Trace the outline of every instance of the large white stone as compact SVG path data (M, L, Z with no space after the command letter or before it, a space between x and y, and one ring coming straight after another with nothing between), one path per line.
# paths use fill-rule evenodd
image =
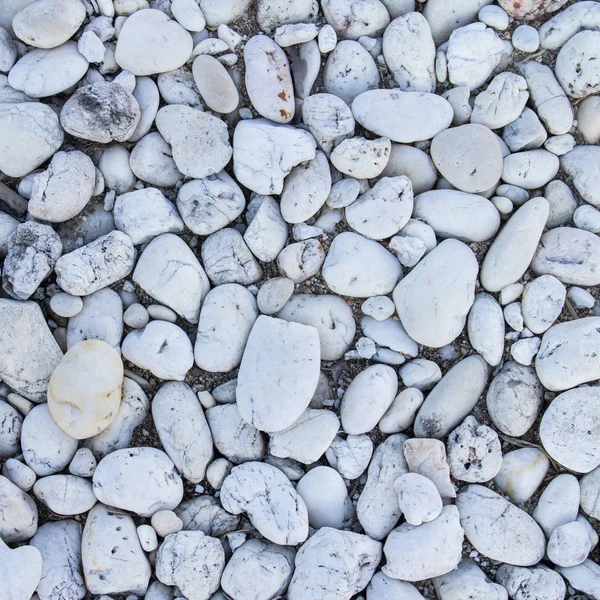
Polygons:
M600 31L582 31L570 38L560 50L556 59L555 72L557 79L567 94L573 98L582 98L600 92L600 70L596 64L599 57L598 48L600 44Z
M250 218L251 210L256 209L244 234L244 240L253 255L263 262L270 262L278 258L285 246L288 236L288 227L282 216L279 203L271 197L258 195L248 204L247 218Z
M4 541L0 538L0 585L6 597L10 600L24 600L35 596L35 592L42 576L42 557L38 549L27 545L12 549L7 546Z
M330 159L334 167L343 174L359 179L370 179L379 176L387 164L391 148L391 142L386 136L372 140L356 136L345 140L336 146L331 154Z
M419 474L424 476L431 480L435 485L442 498L456 498L456 492L450 478L450 472L446 457L446 453L444 443L436 439L413 438L405 441L403 448L404 455L410 472Z
M536 507L532 515L544 531L548 538L553 530L558 526L575 521L579 510L580 498L580 487L579 482L574 475L563 473L553 478L541 494Z
M508 72L503 72L494 78L485 91L479 93L475 100L471 117L471 123L479 123L491 129L500 129L515 121L521 114L529 97L526 80L520 75Z
M566 288L557 278L551 275L542 275L529 283L524 290L521 303L523 316L526 327L535 334L540 334L546 331L556 320L559 316L563 308L566 297Z
M560 575L555 571L541 564L532 568L527 568L503 564L496 573L496 579L508 592L514 600L564 600L566 592L566 584Z
M455 570L442 576L434 578L433 582L435 587L436 592L440 600L468 600L478 598L489 600L508 600L508 596L506 590L500 585L491 582L477 564L467 559L463 559Z
M399 506L406 520L410 525L417 526L431 521L435 519L441 514L443 506L441 497L433 482L425 477L416 473L407 473L402 475L395 481L394 486L395 490L398 495Z
M158 131L154 131L142 137L133 148L129 160L131 170L137 178L147 183L160 187L169 187L174 186L184 177L177 168L172 156L171 148Z
M0 504L2 507L2 512L0 515L0 541L8 543L24 542L32 537L35 533L38 527L38 509L32 498L8 479L0 474ZM4 561L0 559L0 566Z
M96 504L97 500L92 489L92 484L88 479L71 475L60 474L41 478L37 480L33 487L33 492L38 500L55 514L63 516L72 516L86 513Z
M600 150L598 146L588 145L582 145L575 148L566 154L561 159L561 166L573 180L573 185L585 201L597 207L600 206L600 194L599 190L600 182L600 176L597 169L597 165L600 158Z

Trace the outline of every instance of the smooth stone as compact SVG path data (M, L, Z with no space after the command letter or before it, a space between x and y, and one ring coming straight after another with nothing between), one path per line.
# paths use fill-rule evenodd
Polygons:
M456 240L445 240L424 258L398 285L394 290L393 297L401 322L407 332L417 343L436 348L442 347L453 341L463 330L470 309L474 299L474 291L478 268L474 253L464 244Z
M340 38L356 40L361 36L378 37L390 23L390 17L384 4L378 0L322 0L322 9L326 20L334 29Z
M319 333L321 360L330 361L340 359L349 348L353 341L356 330L356 326L351 308L342 298L332 295L322 294L318 295L308 294L299 294L291 297L277 316L285 321L298 323L316 328Z
M428 21L422 14L415 12L410 12L393 20L391 24L386 28L383 38L383 55L394 79L402 91L421 92L435 92L436 78L434 72L435 46Z
M229 141L226 124L217 117L183 105L169 105L161 108L156 115L156 126L163 137L171 146L175 163L180 172L191 178L200 179L219 172L228 164L232 156L232 149Z
M588 292L580 287L573 286L569 288L567 293L567 297L575 309L590 308L594 306L595 302L595 298Z
M123 357L137 366L147 370L160 379L183 381L194 363L193 350L190 340L186 333L176 325L165 321L157 320L149 323L144 329L134 330L127 334L122 344Z
M456 502L460 516L460 520L466 536L469 541L479 553L491 559L517 566L533 566L543 558L545 550L545 538L543 532L529 515L506 500L495 492L480 485L469 485L459 493Z
M23 420L19 412L4 400L0 400L0 457L4 459L17 455L21 452L21 447L20 440Z
M555 76L565 91L570 97L578 99L600 92L600 71L595 64L598 58L598 46L600 42L600 31L582 31L570 38L560 50L557 57L555 67Z
M373 453L373 443L369 437L365 434L356 436L349 435L344 439L336 435L326 453L327 462L340 473L345 479L354 480L361 476L367 468Z
M259 290L256 300L259 311L263 314L271 316L280 311L285 305L291 297L294 291L294 284L291 279L284 277L275 277L264 283Z
M293 574L295 551L289 548L267 543L257 539L249 539L235 550L223 572L221 579L221 587L230 597L242 600L250 600L263 597L268 598L273 598L284 594Z
M62 107L60 114L60 123L66 132L78 138L106 144L112 141L123 142L129 139L138 126L141 116L140 106L134 96L118 83L110 82L98 82L78 88Z
M554 12L562 7L566 2L566 0L526 0L522 1L510 0L500 0L499 4L510 16L518 19L531 20L538 18L550 13Z
M557 50L561 47L572 37L581 30L594 29L599 15L598 7L594 2L584 1L568 7L553 17L547 20L540 28L540 37L542 41L542 47L553 50Z
M572 178L574 187L584 200L596 207L600 207L600 192L598 191L599 177L596 167L600 158L600 151L598 146L578 146L560 158L561 164L564 171Z
M373 340L377 346L388 348L407 357L416 357L418 353L418 346L415 341L410 338L399 321L389 318L383 321L378 321L370 317L363 317L360 322L361 328L365 336Z
M250 461L233 468L231 473L223 482L220 499L224 508L233 514L246 513L252 523L265 538L275 543L283 545L296 545L304 541L308 534L308 516L306 506L286 476L278 469L267 464Z
M600 491L600 469L596 468L585 475L580 480L580 501L581 509L590 517L597 519L600 512L600 505L599 501Z
M91 477L97 465L97 461L92 452L89 448L79 448L75 454L69 465L69 470L70 474L82 477Z
M298 24L288 24L277 28L274 37L275 41L281 48L305 43L314 39L318 34L317 26L313 23L304 24L300 23Z
M53 48L65 42L74 35L83 22L86 16L86 11L83 3L78 0L39 0L22 8L12 19L12 28L18 38L27 44L39 48Z
M429 360L417 358L399 368L399 374L403 382L406 387L414 387L422 391L426 391L434 387L437 382L443 377L439 367L435 362Z
M84 76L88 68L88 61L78 52L76 42L68 42L60 46L47 50L38 49L30 51L17 62L10 70L8 80L11 87L24 93L33 98L41 98L59 94L77 84Z
M600 232L600 211L588 205L583 205L575 210L573 214L573 221L576 227L590 232L596 234Z
M503 357L505 328L502 310L495 298L489 294L481 293L476 295L467 320L467 328L469 340L472 346L484 359L492 367L499 365Z
M0 149L0 171L10 177L21 177L30 173L52 156L60 147L64 139L64 134L56 114L50 107L44 104L33 102L0 103L0 128L3 133L3 145Z
M97 500L92 489L92 484L86 479L70 475L52 475L38 480L33 487L33 493L40 502L45 505L55 514L63 516L79 515L87 512L96 504Z
M549 469L550 462L545 454L536 448L521 448L507 453L503 456L501 469L494 479L496 488L508 496L511 501L517 504L522 504L530 499L541 484Z
M117 510L112 509L98 503L90 512L87 517L81 541L81 555L86 587L91 594L116 594L133 592L138 596L146 593L152 571L151 566L140 544L133 518Z
M535 334L541 334L551 327L559 316L563 308L566 297L566 288L557 278L551 275L542 275L532 281L525 287L522 298L522 312L526 327Z
M216 449L232 463L238 464L254 460L260 460L265 456L267 448L263 434L243 419L235 403L218 405L207 409L206 415Z
M448 128L451 123L453 115L452 108L448 102L439 96L423 92L407 92L380 89L362 92L352 103L352 111L357 122L368 130L378 135L386 136L395 142L408 143L430 139L442 131Z
M469 598L486 598L486 600L508 600L508 596L506 590L500 585L491 582L486 575L477 564L467 559L463 559L455 570L442 576L434 578L433 582L435 587L436 592L440 600L469 600Z
M215 28L222 24L228 24L235 21L245 14L252 0L200 0L200 7L205 18L207 26L211 28Z
M549 150L548 144L543 144L547 141L547 133L542 123L534 111L526 107L517 118L506 126L503 133L503 140L509 147L512 152L539 148L542 144ZM559 152L552 152L557 154Z
M471 194L455 190L431 190L418 195L415 199L413 218L418 219L430 225L438 236L444 238L456 238L463 241L472 242L487 241L495 235L500 226L500 215L498 211L490 201L477 194Z
M588 317L553 325L543 336L541 346L536 358L535 366L538 377L546 389L553 391L562 391L590 381L594 381L600 377L599 366L594 359L600 340L598 329L600 325L600 317Z
M287 52L291 62L290 66L294 84L295 100L297 104L296 109L300 115L302 105L302 100L310 96L314 84L319 74L321 63L321 54L320 54L317 41L313 39L307 42L288 47ZM311 28L310 23L307 27Z
M384 415L379 421L378 426L381 432L386 434L402 432L409 428L414 422L416 414L423 402L423 393L416 388L408 387L400 392L396 397Z
M502 180L509 184L516 185L525 189L535 189L545 185L554 178L558 171L559 167L559 160L557 156L546 150L538 149L511 154L504 159L504 164L502 174Z
M196 2L192 0L173 0L171 9L174 17L185 29L192 32L201 31L205 28L206 22L202 11Z
M437 172L436 168L428 154L419 149L409 145L392 143L389 161L381 174L381 177L395 177L403 175L407 176L410 180L412 185L414 196L432 189L437 179Z
M590 232L571 227L558 227L545 233L540 240L540 244L531 264L532 269L536 275L552 275L565 284L571 284L587 286L593 286L600 283L600 265L598 258L599 241L596 235Z
M193 45L192 37L184 28L161 11L152 9L144 9L136 12L127 18L120 32L115 52L115 61L122 68L138 76L143 76L167 72L180 67L186 62L192 53Z
M458 189L464 192L470 192L474 193L486 191L498 183L502 174L502 153L496 137L489 129L473 120L473 123L454 128L448 129L437 134L431 142L431 156L440 173Z
M500 566L496 574L496 579L509 593L511 598L518 600L564 600L566 592L566 585L561 576L555 571L541 564L532 568L526 568L505 564Z
M183 496L183 483L173 463L165 453L157 449L148 447L137 447L114 451L99 462L93 477L94 493L100 502L146 517L150 517L159 510L167 509L171 510L178 506ZM144 494L140 496L140 490L144 490Z
M423 13L429 23L436 46L438 46L449 39L451 34L454 30L470 23L476 19L477 15L481 8L492 3L492 0L452 0L450 3L446 0L435 0L429 5L425 5Z
M296 568L288 590L288 600L311 600L323 594L330 600L347 600L364 589L373 575L382 557L381 544L365 535L323 527L301 547L296 556Z
M133 281L154 299L172 309L191 323L198 322L201 303L206 296L210 287L207 275L195 255L182 238L170 233L165 233L153 239L140 256L133 274Z
M395 311L395 306L392 300L385 296L373 296L362 303L361 308L362 312L366 315L369 316L378 321L382 321L387 319L393 315Z
M346 104L350 105L356 97L368 90L374 90L379 86L380 78L376 63L369 53L356 41L344 40L338 43L327 59L323 73L323 83L326 91L342 99Z
M574 217L574 213L578 205L577 201L571 189L567 184L560 180L552 180L546 187L544 191L544 196L548 201L550 205L550 211L546 226L549 229L568 225Z
M208 55L200 55L193 62L192 69L194 80L203 99L206 103L208 107L216 112L225 114L230 113L236 109L239 103L239 95L235 86L229 74L223 65L216 59Z
M263 119L241 120L235 128L233 139L233 164L236 177L240 184L259 194L282 194L284 179L296 165L314 158L316 150L316 142L309 132L287 125L279 125Z
M466 86L457 86L450 89L443 93L442 97L448 101L452 108L453 112L453 117L452 124L457 125L463 125L469 122L472 112L472 107L470 103L470 89Z
M163 447L185 480L198 484L204 478L207 466L213 460L213 442L211 433L203 411L196 395L186 383L170 382L163 385L154 396L152 403L152 414L159 438Z
M598 144L600 141L600 125L598 124L600 113L600 98L597 96L591 96L583 100L579 105L577 111L577 129L581 134L584 140L588 144Z
M591 541L590 541L587 527L581 522L576 521L559 526L555 529L550 536L547 549L548 558L555 564L561 567L570 567L578 565L582 563L586 560L591 549Z
M511 356L513 359L521 364L528 366L532 364L535 355L539 349L541 341L538 337L532 337L519 340L514 343L513 344L510 349Z
M106 188L115 192L115 194L122 194L133 190L136 182L133 172L130 165L130 152L123 146L118 144L114 144L101 151L100 157L98 161L98 167L103 177ZM107 202L107 209L114 205L114 198L111 193Z
M389 534L384 547L384 551L387 561L382 569L383 573L393 578L408 581L419 581L443 575L453 570L459 564L462 554L462 544L464 535L459 518L458 509L454 506L446 506L442 511L439 517L427 523L416 527L407 523L403 524ZM439 544L431 545L424 540L438 539ZM412 548L414 552L403 552L407 547Z
M259 0L257 8L257 16L259 27L269 34L279 26L286 24L301 23L310 20L316 10L316 7L311 0L300 0L291 4L286 0Z
M358 179L371 179L381 174L388 161L391 148L390 139L383 137L371 141L362 137L354 137L343 141L335 147L330 157L331 162L336 169L342 173Z
M528 268L533 258L549 213L549 204L542 196L528 201L519 208L510 218L495 238L481 265L480 280L485 290L492 292L497 292L518 281Z
M480 425L474 417L468 415L461 425L450 433L447 444L448 450L448 462L452 476L456 479L470 483L482 483L492 480L498 473L502 466L502 454L500 441L497 433L491 428L484 425Z
M553 459L570 470L579 473L588 473L597 467L600 463L600 443L595 434L596 430L594 426L597 413L597 405L600 400L597 388L591 387L583 387L564 392L556 397L544 413L540 426L540 437L543 447Z
M589 594L593 597L599 595L600 581L600 566L591 560L587 559L582 564L571 567L556 567L556 570L567 579L571 587L575 589Z
M139 105L141 114L140 120L135 130L128 141L133 142L137 142L147 135L153 123L158 110L160 97L158 88L155 82L149 77L137 77L133 95Z
M176 513L182 521L184 525L184 530L201 531L207 535L216 536L220 536L237 529L241 518L229 513L221 507L218 501L213 496L204 495L185 501L176 509Z
M435 485L442 498L456 498L456 492L450 480L450 472L446 457L446 453L444 445L441 441L434 439L413 438L405 441L403 448L404 456L410 472L420 474L431 480Z
M331 25L327 24L319 29L318 37L318 41L319 51L323 54L327 54L335 49L337 42L337 35L335 31Z
M123 194L117 197L113 210L116 228L130 236L135 245L148 242L157 236L166 233L174 233L183 232L184 224L174 205L156 188L146 188Z
M8 543L24 542L28 540L36 533L38 526L38 509L31 497L5 477L0 474L0 503L3 508L0 518L0 541ZM1 559L0 564L5 562Z
M244 234L244 240L253 255L263 262L271 262L280 256L286 244L288 237L288 227L281 214L280 205L271 197L258 195L249 203L246 217L251 219ZM297 257L301 266L303 255ZM291 249L285 252L291 253Z
M159 91L159 95L166 104L185 105L203 111L204 105L201 100L198 90L193 78L192 70L187 66L183 66L176 69L158 75L157 80L157 86Z
M410 525L417 526L431 521L435 519L441 514L443 506L441 498L433 482L423 476L416 473L407 473L402 475L395 481L394 486L395 490L398 495L399 506L406 520Z
M309 523L312 528L319 529L325 527L340 529L347 523L353 510L344 481L338 472L330 467L324 466L317 466L301 478L297 485L297 492L304 501L307 507Z
M0 541L0 583L7 600L23 600L36 597L35 592L40 582L42 575L42 557L37 548L27 545L12 549L7 546L1 538Z

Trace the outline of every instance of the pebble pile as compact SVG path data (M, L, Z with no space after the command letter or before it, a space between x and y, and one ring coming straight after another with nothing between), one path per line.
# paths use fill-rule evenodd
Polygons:
M600 1L590 0L0 0L0 600L600 600Z

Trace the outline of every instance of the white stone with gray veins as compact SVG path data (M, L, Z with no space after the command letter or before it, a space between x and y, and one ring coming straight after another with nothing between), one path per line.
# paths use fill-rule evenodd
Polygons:
M5 477L0 474L0 540L9 543L24 542L30 539L35 533L38 527L38 510L36 505L31 497Z
M480 279L482 285L487 291L498 292L504 288L518 281L528 268L534 256L549 213L549 204L542 196L530 200L521 206L510 218L495 238L484 259L481 266Z
M265 456L267 447L262 433L248 423L244 421L235 403L233 404L222 404L207 409L206 416L211 431L214 444L219 453L235 464L261 459Z
M410 525L417 526L431 521L435 519L441 514L443 505L441 497L434 483L425 477L416 473L407 473L400 476L394 483L394 487L398 497L399 506L406 520Z
M252 253L260 260L264 262L270 262L276 259L285 246L288 236L288 227L281 214L279 204L270 196L255 195L248 205L247 219L251 219L244 234L244 240Z
M290 61L290 65L294 84L295 97L297 105L298 114L300 114L302 101L310 95L313 86L319 74L321 63L321 55L317 41L313 39L307 42L291 46L286 49L286 53Z
M343 478L351 480L357 479L365 472L373 454L373 443L367 434L360 435L348 435L345 439L338 436L334 438L326 452L326 457L329 465L337 470Z
M291 458L305 464L310 465L318 460L330 446L340 427L340 423L336 414L331 411L323 409L312 409L308 408L295 423L286 429L270 434L269 453L274 456L281 458Z
M349 106L355 98L364 92L378 88L380 81L379 71L373 58L365 48L357 42L349 40L343 40L338 43L327 59L323 73L323 82L325 91L342 99Z
M288 600L311 600L323 594L329 600L348 600L365 588L372 577L382 557L382 548L380 543L365 535L323 527L302 546L296 556L296 568L288 590Z
M81 541L81 555L86 587L91 594L116 594L132 592L137 595L145 594L152 571L150 563L140 545L134 521L131 516L98 503L90 512L87 517Z
M502 453L501 444L497 433L491 428L485 425L480 425L473 416L468 416L461 425L452 431L447 439L448 461L452 476L456 479L470 483L483 483L492 480L498 473L502 466Z
M558 573L544 565L539 565L531 568L527 568L505 564L500 566L496 574L496 581L505 588L513 600L564 600L566 592L566 586L564 581Z
M449 239L443 241L418 264L394 289L393 299L401 321L409 336L418 343L435 348L445 346L459 336L463 329L474 298L475 281L478 273L478 264L475 256L468 246L456 240Z
M201 235L208 235L215 232L231 223L243 212L245 205L245 199L242 191L234 180L225 171L221 172L199 179L186 182L178 191L177 200L177 207L187 227L194 233Z
M596 29L596 24L600 22L600 7L596 2L588 1L582 1L568 7L550 19L540 26L539 31L540 40L542 48L553 50L557 50L561 47L571 38L581 30Z
M600 583L600 566L595 562L587 558L582 564L571 567L556 567L556 571L565 577L572 588L586 593L593 597L597 596Z
M524 108L519 117L506 126L502 136L504 141L513 152L538 148L547 140L547 132L537 115L531 108ZM550 144L546 144L547 149L551 148ZM560 153L555 150L556 155Z
M19 223L17 219L6 213L0 211L0 258L4 258L8 251L8 245Z
M88 68L88 61L78 50L76 42L70 41L53 49L34 49L23 56L11 69L8 76L9 83L14 89L22 91L32 98L38 98L52 96L61 93L77 84L84 76Z
M505 323L502 309L494 297L484 292L476 295L467 320L467 328L469 341L471 345L484 359L492 367L499 365L503 356L504 348Z
M70 97L61 109L60 122L65 131L78 138L106 144L112 141L124 142L133 134L140 120L141 112L138 104L133 95L118 83L110 82L99 82L80 88Z
M544 391L537 377L533 368L511 361L505 363L499 373L493 378L488 389L486 399L488 413L494 424L502 433L510 436L519 437L525 434L533 425L543 404Z
M173 187L184 177L177 168L173 159L171 148L159 132L155 131L147 134L138 141L132 149L129 161L131 170L137 178L151 185L162 187Z
M201 531L207 535L218 537L236 530L240 521L240 517L232 515L222 508L217 499L212 496L206 495L202 495L183 502L175 509L177 516L182 520L183 524L184 530Z
M0 458L5 459L15 456L21 452L21 446L20 441L23 419L18 411L4 400L0 400Z
M294 167L286 178L284 184L280 199L280 208L283 219L288 223L294 224L306 221L316 214L323 205L329 194L331 187L331 177L329 164L326 156L320 149L312 159Z
M124 338L122 345L122 351L123 357L142 369L146 369L158 378L168 380L183 381L194 363L193 348L190 340L186 333L175 324L161 320L154 320L147 324L143 329L133 330Z
M128 142L137 142L143 138L150 130L159 107L160 96L158 88L155 82L149 77L137 77L133 95L140 107L141 115L140 120L134 132L129 138Z
M540 439L545 450L554 460L568 469L577 473L588 473L600 465L600 437L598 433L598 415L600 403L600 390L596 387L582 387L564 392L554 399L544 413L540 426Z
M4 261L2 272L2 287L9 296L19 300L26 300L32 295L51 272L62 252L62 244L59 236L51 227L34 221L30 221L18 225L8 245L8 252Z
M53 155L60 147L64 139L64 135L55 112L48 105L32 102L16 102L10 101L6 103L0 103L0 127L3 133L3 144L0 150L0 171L10 177L21 177L33 171Z
M201 252L202 259L206 273L212 284L217 286L229 283L237 283L243 285L255 284L262 276L262 268L251 253L240 232L233 228L224 228L208 236L202 245Z
M145 248L138 261L133 276L133 281L154 299L172 309L191 323L198 322L200 306L210 287L207 275L195 255L183 239L173 234L166 233L157 237Z
M600 42L600 31L581 31L570 38L560 50L557 57L555 67L556 78L569 96L576 99L583 98L600 91L600 70L595 63L600 56L598 49Z
M455 29L450 36L447 53L448 75L450 82L456 86L467 86L471 91L482 86L496 69L504 67L507 63L512 53L512 46L509 42L500 38L495 31L487 27L484 23L478 22Z
M538 188L545 185L554 178L559 169L559 160L556 155L543 149L535 149L511 154L505 157L503 166L502 179L506 183L518 186L528 190Z
M600 207L600 176L598 172L597 165L600 158L600 150L598 146L588 145L583 146L578 146L566 154L561 159L561 166L564 170L573 180L573 185L585 201L596 207Z
M85 296L106 287L127 276L133 268L135 260L135 251L132 239L121 231L113 231L97 239L90 243L59 258L55 266L55 271L57 278L57 284L65 291L73 295Z
M502 585L491 582L486 575L477 564L467 559L462 559L456 569L446 574L433 579L435 590L440 600L469 600L477 598L484 598L487 600L508 600L508 596L506 591Z
M187 384L178 382L170 382L163 385L154 396L152 403L152 415L161 444L185 480L194 483L199 483L204 478L207 466L213 460L213 443L212 436L201 405L196 395Z
M211 372L229 372L239 365L251 329L259 314L254 296L245 288L238 284L224 284L213 289L207 294L201 310L194 350L195 362L201 369Z
M436 80L434 68L435 54L435 46L428 21L420 12L410 12L393 20L390 26L386 28L383 37L383 55L394 79L402 91L421 92L435 92Z
M9 72L17 60L17 49L15 44L13 41L11 36L0 23L0 72L5 73Z
M320 271L326 257L326 252L319 240L315 239L308 239L303 241L290 244L281 251L277 257L277 266L281 274L290 279L296 284L301 283L314 276Z
M536 358L535 366L538 377L545 388L551 391L562 391L598 379L600 375L600 366L596 360L597 354L600 350L600 317L588 317L554 325L544 334L540 348Z
M6 598L18 600L37 597L35 593L42 575L42 558L38 550L30 546L23 546L13 549L9 548L0 538L0 584Z
M402 267L396 258L379 243L352 232L343 232L334 238L323 266L322 275L328 287L336 294L358 298L366 298L376 295L386 295L390 293L402 275Z
M273 315L280 311L291 297L294 291L294 283L291 279L284 277L274 277L265 282L261 287L257 295L257 307L262 314L269 315Z
M208 600L219 587L219 583L225 564L225 554L220 540L210 537L199 531L181 531L167 536L158 551L156 558L156 575L159 580L167 585L176 585L186 597L192 600Z
M391 143L388 138L383 137L372 140L357 136L342 141L336 146L331 154L330 159L333 166L342 173L358 179L369 179L374 178L381 174L388 162L391 148Z
M446 459L446 453L444 443L435 439L413 438L405 441L403 448L404 455L410 472L417 473L426 477L432 481L435 485L442 498L455 498L456 493L450 479L450 471Z
M469 485L458 494L456 503L460 514L461 524L469 541L479 553L490 559L518 566L534 566L543 558L545 551L545 538L543 532L537 524L529 515L506 500L494 491L480 485Z
M285 53L278 44L269 37L264 35L255 35L246 42L244 48L245 78L246 89L252 105L261 116L277 123L287 123L294 117L295 107L293 83L287 57Z
M493 0L454 0L450 1L444 0L434 0L430 5L425 5L423 13L429 23L436 46L438 46L447 40L454 29L469 24L475 20L479 11L482 7L492 3Z
M462 556L463 530L460 523L458 511L455 506L446 506L442 511L439 517L427 523L416 527L408 523L404 523L390 533L384 547L384 551L387 561L382 570L387 576L407 581L420 581L445 574L453 570L458 564ZM406 553L407 548L412 550Z
M190 107L181 105L171 105L161 108L158 112L156 118L156 126L163 137L171 146L175 163L179 171L190 178L200 179L219 172L229 163L232 155L232 150L229 140L226 124L220 119L212 115Z
M397 494L394 487L395 481L402 475L408 472L408 467L403 452L403 446L408 436L401 434L395 434L387 438L376 448L368 469L366 483L359 497L356 507L357 517L366 534L373 539L382 540L394 528L401 515Z
M69 463L76 452L78 443L76 439L72 437L59 428L50 414L47 402L33 408L24 419L21 436L21 445L26 464L39 476L47 476L62 471Z
M183 483L170 458L163 451L150 447L138 447L114 451L99 462L93 477L94 492L100 502L118 508L130 511L145 517L149 517L159 510L171 510L178 506L183 496Z
M319 334L320 344L321 360L331 361L340 359L351 345L355 335L356 327L352 311L345 301L338 296L323 294L299 294L292 296L277 316L286 321L299 323L316 328Z
M500 215L493 203L478 194L473 194L451 189L431 190L418 195L415 199L414 205L413 218L418 219L432 227L439 238L456 238L462 241L471 242L478 242L490 240L497 232L501 223ZM450 154L458 152L456 148L446 149ZM486 157L490 155L489 150L482 151ZM436 148L432 143L432 149Z
M545 332L548 328L552 326L562 311L566 298L566 287L555 277L551 275L542 275L527 284L524 290L521 303L523 316L526 327L535 334L540 334Z
M302 107L302 120L314 137L320 149L328 156L336 145L342 141L354 135L355 121L352 112L346 103L337 95L325 93L319 93L308 96L304 101Z
M555 564L562 567L572 567L581 564L587 558L591 548L591 542L586 525L580 521L576 521L559 526L555 529L550 536L547 549L548 558Z
M378 89L361 93L352 103L352 111L357 122L368 130L376 134L385 136L395 142L406 143L431 139L440 132L448 128L452 121L453 113L451 105L442 97L423 92L404 92L397 90Z
M69 516L85 514L96 504L97 500L92 489L92 483L87 479L71 475L59 474L38 479L33 487L33 493L38 500L55 514L63 516Z
M174 205L156 188L146 188L141 190L137 190L118 196L115 202L113 212L116 228L129 235L135 245L146 243L157 236L166 233L178 233L183 231L184 224Z
M562 525L575 521L579 511L580 497L583 505L583 494L580 490L579 482L574 475L563 473L553 478L542 493L532 514L548 538L553 530Z
M381 35L390 22L390 17L384 4L379 0L324 0L320 3L326 20L334 29L340 38L355 40L362 36L377 37Z
M15 458L8 458L5 462L2 469L2 474L13 483L22 490L28 492L31 490L36 480L36 474L23 462Z
M79 599L85 597L86 587L81 568L81 543L82 525L74 520L69 519L58 521L52 521L42 524L29 543L40 552L42 559L42 576L36 592L41 600L60 600L64 598Z
M286 545L296 545L303 542L308 537L308 517L306 505L282 471L268 464L250 461L235 467L223 482L221 489L221 503L228 512L235 514L246 513L251 522L263 537L277 544Z
M236 126L233 137L233 164L236 177L239 183L259 194L280 194L283 189L284 179L296 165L315 158L316 142L309 132L287 125L274 124L265 119L242 120Z

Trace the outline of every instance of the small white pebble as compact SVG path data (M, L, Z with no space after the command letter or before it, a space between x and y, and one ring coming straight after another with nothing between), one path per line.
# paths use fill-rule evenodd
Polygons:
M292 234L295 241L300 241L321 236L323 234L323 230L321 228L312 226L305 223L298 223L293 226L292 230Z
M171 309L165 306L155 304L147 307L148 314L152 319L166 321L174 324L177 320L177 314Z
M503 196L495 196L492 198L492 202L502 216L507 216L513 212L514 206L510 199Z
M248 120L253 118L252 110L246 107L243 107L238 110L240 118L244 120Z
M373 318L378 321L382 321L392 316L395 311L395 306L392 300L385 296L373 296L364 301L361 306L361 309L364 314Z
M375 343L373 340L367 337L360 337L356 344L356 350L359 357L365 359L370 359L376 354L377 350Z
M511 355L515 361L523 365L527 366L531 365L533 358L539 349L541 342L540 338L536 337L532 337L530 338L520 339L511 346Z
M505 320L510 327L514 330L519 332L523 331L524 325L523 317L520 302L513 302L504 307L504 316Z
M509 22L509 17L505 10L496 5L487 5L480 9L478 15L478 19L490 27L500 31L503 31L508 28Z
M31 411L34 406L34 404L28 400L16 393L9 393L6 398L6 401L10 404L19 412L24 416L25 416Z
M237 47L242 43L242 37L237 32L233 30L225 24L220 24L217 30L218 38L225 42L228 46L231 51L235 51Z
M50 301L50 307L55 314L61 317L69 318L79 314L83 307L83 302L81 298L77 296L74 296L65 292L60 292L53 296Z
M195 486L194 491L198 494L203 494L205 490L205 488L203 485L199 484Z
M538 31L534 27L524 24L517 27L514 31L512 37L512 43L515 49L528 53L534 52L538 50L540 42Z
M217 60L225 66L229 66L229 67L234 65L238 62L239 58L236 54L232 53L227 53L229 54L224 54L217 57Z
M592 294L581 288L576 286L568 288L567 297L575 309L588 309L592 308L595 304L595 300Z
M2 475L8 479L19 488L26 492L31 490L36 481L37 477L34 471L29 466L14 458L7 459L2 468Z
M123 318L124 323L131 328L138 329L145 327L149 321L149 314L146 308L140 304L136 303L129 306L124 313Z
M143 550L147 552L150 552L154 550L158 547L158 542L157 535L154 529L149 525L144 524L137 527L137 531L140 544Z
M210 392L206 391L198 391L197 394L198 398L204 409L208 409L216 406L216 402L214 398Z
M221 54L225 52L229 51L229 47L227 43L221 39L215 38L207 38L198 43L195 47L192 52L193 57L204 54L214 55Z
M239 532L234 532L226 534L228 543L232 552L233 552L244 543L247 537L245 533Z
M75 454L69 465L69 472L73 475L81 477L92 477L95 471L97 465L97 461L90 449L85 447L83 448L79 448Z
M337 44L337 35L335 31L331 25L327 24L320 29L318 36L318 42L319 50L322 54L326 54L334 50Z
M436 55L435 62L435 70L437 81L441 83L445 82L447 78L447 61L446 52L438 51Z
M109 212L113 210L116 197L116 193L115 190L108 190L110 191L105 194L104 200L103 207L105 211Z
M163 537L163 538L172 533L175 533L183 529L183 522L176 514L176 513L170 510L158 510L151 518L151 524L158 536Z
M523 285L519 283L515 283L508 286L502 289L500 293L500 304L504 306L513 302L518 299L521 295L523 291Z
M299 23L283 25L277 28L274 34L274 39L277 44L283 48L307 42L317 37L318 31L315 24Z
M207 466L206 476L208 483L216 490L220 489L224 480L230 474L233 465L230 461L224 458L217 458Z
M588 204L583 204L576 209L573 214L573 222L577 228L596 234L600 233L600 211Z
M574 137L570 134L564 134L562 135L549 137L544 144L545 149L558 156L561 156L571 151L576 145Z

